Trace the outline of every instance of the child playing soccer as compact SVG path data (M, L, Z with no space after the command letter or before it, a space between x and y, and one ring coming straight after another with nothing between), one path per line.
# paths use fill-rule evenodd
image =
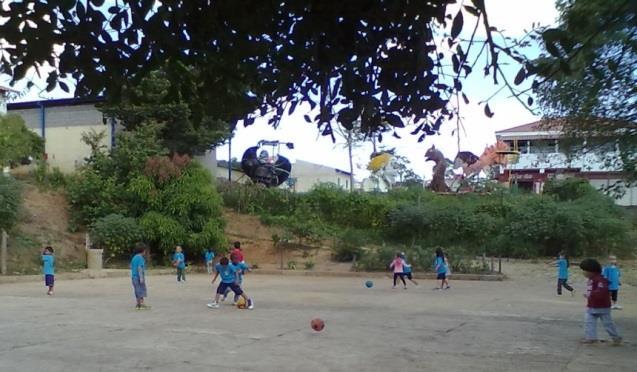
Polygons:
M436 255L434 262L434 269L437 274L437 280L441 280L440 287L434 289L451 289L447 277L448 267L448 263L444 254L441 248L437 248L435 253Z
M617 265L617 261L616 257L611 255L609 258L609 264L603 268L602 274L604 278L608 279L609 285L609 290L612 302L611 309L620 310L623 308L617 304L618 300L618 291L621 284L620 280L621 276L621 272Z
M186 281L185 274L185 258L183 253L183 250L181 246L176 246L175 252L173 256L173 260L172 261L177 270L177 282Z
M213 248L208 248L206 252L205 253L204 258L207 270L208 275L212 274L214 268L214 264L213 263L215 255L212 249Z
M415 285L418 286L418 284L414 279L413 281L412 272L412 266L406 260L406 256L404 252L401 252L401 257L403 260L403 273L406 278Z
M238 277L237 284L241 287L243 287L243 275L247 272L251 271L248 265L244 262L240 262L237 255L232 254L230 258L230 263L240 270L237 271L237 279ZM225 301L230 291L230 288L227 288L221 301ZM233 302L236 304L239 299L239 296L235 294Z
M390 269L393 269L393 287L391 288L396 288L397 280L399 277L403 284L403 289L407 289L406 283L404 277L405 276L404 271L404 262L402 257L400 253L397 253L393 261L389 264Z
M136 310L146 310L151 308L144 303L144 299L147 295L145 276L145 263L144 254L146 250L146 246L142 243L138 243L133 251L134 255L130 263L131 269L131 277L136 299Z
M53 248L50 245L44 248L42 255L43 268L43 272L45 280L45 284L48 288L47 295L53 295L54 283L54 272L55 260Z
M553 261L552 264L557 267L557 296L562 296L562 286L569 291L573 297L575 293L575 289L568 284L569 270L568 272L569 262L564 251L561 251L557 260Z
M587 284L587 290L585 296L587 299L587 305L585 325L585 338L581 343L589 344L598 342L597 335L597 319L600 319L604 327L616 345L620 344L622 340L611 317L611 309L610 296L608 286L608 280L601 275L602 268L599 262L593 259L585 259L580 264L580 268L584 271L584 276L588 279Z
M234 295L243 297L247 304L249 310L254 308L253 302L241 288L238 283L238 273L240 269L231 263L229 261L227 257L222 257L218 264L215 266L216 272L212 280L213 285L219 275L221 278L221 282L217 288L214 301L206 305L210 308L214 309L219 308L219 302L220 298L225 292L228 287L236 294Z

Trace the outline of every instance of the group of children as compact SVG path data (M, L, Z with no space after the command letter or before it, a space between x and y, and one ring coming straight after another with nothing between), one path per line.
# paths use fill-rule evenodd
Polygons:
M406 278L417 286L419 284L413 279L412 272L412 266L408 263L404 252L398 252L395 257L389 265L389 269L393 271L393 288L396 288L398 278L402 281L404 290L408 288L405 279ZM437 248L435 252L435 258L433 264L434 271L436 272L437 280L440 280L440 286L433 289L450 289L448 278L450 272L449 268L449 264L443 251L441 248Z
M587 307L585 315L585 337L581 343L590 344L598 342L597 333L597 320L599 319L611 338L614 344L620 344L622 340L611 317L611 310L621 310L622 308L618 303L618 293L620 285L621 272L618 266L616 257L611 255L608 259L608 264L604 267L595 259L585 259L579 264L587 280L587 286L584 295L587 299ZM557 296L562 296L562 287L571 292L571 296L575 294L575 289L568 284L569 270L569 262L564 251L560 253L558 259L552 263L557 267Z
M244 299L247 309L254 309L254 302L245 292L241 287L243 280L243 275L250 270L249 266L245 263L240 242L233 243L233 248L230 253L230 260L226 257L222 257L216 265L214 265L214 253L211 248L205 252L204 259L208 274L212 274L214 266L214 276L212 280L213 285L219 276L221 279L216 291L214 301L206 305L210 308L214 309L219 308L219 301L225 301L231 289L234 293L234 303L238 302L240 297ZM135 309L149 309L150 307L144 303L144 299L147 295L145 281L145 262L144 255L146 247L143 243L139 243L134 250L134 255L131 261L131 273L133 288L137 303ZM182 247L177 245L172 258L172 263L176 270L178 283L183 283L186 281L185 272L186 265Z
M621 273L615 256L609 256L609 263L604 267L595 259L586 259L579 264L587 280L587 289L584 295L587 299L587 306L585 322L585 338L581 341L587 344L597 342L597 320L600 320L615 344L620 344L622 340L611 317L611 309L619 310L623 308L618 303L618 293L620 285ZM215 293L214 300L206 306L213 309L219 308L219 303L225 301L230 291L234 291L234 303L243 298L249 310L254 308L254 302L242 288L243 275L250 270L244 259L240 242L235 242L228 258L224 256L214 266L214 252L209 248L205 253L204 259L208 274L214 273L212 284L220 277L220 282ZM139 243L135 246L130 264L132 284L138 310L151 309L143 302L147 294L145 272L145 260L146 244ZM405 277L417 286L419 284L412 278L412 270L404 252L399 252L389 266L393 271L393 289L397 284L397 278L402 281L404 289L407 289ZM48 296L53 294L55 277L54 276L55 259L53 247L48 246L42 251L43 272ZM564 251L560 253L558 259L553 262L557 269L557 295L561 296L563 287L574 295L575 289L568 284L569 272L569 262ZM439 289L449 289L448 275L449 271L449 264L442 249L437 248L433 266L441 283ZM172 261L177 270L177 282L185 282L185 257L181 246L177 246Z

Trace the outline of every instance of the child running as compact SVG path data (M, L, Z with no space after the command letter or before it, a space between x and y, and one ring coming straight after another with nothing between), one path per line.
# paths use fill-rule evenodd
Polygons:
M407 262L405 253L401 251L401 257L403 260L403 272L405 277L411 282L418 287L418 283L414 280L413 281L412 272L412 265Z
M229 261L227 257L222 257L218 264L215 266L216 272L212 280L213 285L219 275L221 277L221 281L216 291L215 297L214 301L206 305L211 309L215 309L219 308L219 302L220 298L225 292L228 287L234 292L236 296L240 296L245 299L249 309L254 309L254 303L241 288L238 284L238 273L240 269L231 263Z
M48 287L47 295L53 295L54 285L54 275L55 260L53 248L50 245L44 248L42 255L43 271L45 282L45 286Z
M230 263L240 270L237 271L237 279L238 277L237 284L241 287L243 287L243 277L245 273L251 271L248 265L244 262L240 262L238 255L232 254L230 258ZM227 288L224 293L224 295L221 301L225 301L230 291L230 288ZM235 294L233 301L233 304L236 304L239 299L239 296Z
M557 278L558 276L557 285L557 296L562 296L562 287L563 287L570 292L573 297L575 293L575 289L568 284L569 270L569 262L564 251L561 251L557 260L551 263L557 267Z
M612 302L611 309L617 310L621 310L622 308L618 303L618 292L621 285L620 279L621 277L621 271L617 265L617 261L616 256L611 255L609 258L609 264L603 268L602 274L604 278L608 279L609 285L609 290Z
M212 249L213 248L208 248L206 252L205 253L204 258L207 270L208 275L212 274L214 267L214 263L213 263L215 255Z
M186 282L185 273L185 257L183 253L182 254L183 250L181 246L176 246L175 252L173 256L173 264L176 268L177 272L177 282Z
M401 258L401 253L397 253L395 257L389 266L393 271L393 288L396 289L397 279L400 278L403 284L403 287L406 291L407 287L404 277L405 276L404 271L404 261L402 257Z
M442 289L449 289L451 288L447 279L448 265L444 252L441 248L437 248L435 252L436 256L434 262L434 269L437 274L437 280L441 280L440 287L436 287L435 290Z
M147 295L145 276L145 263L144 254L146 250L146 246L142 243L138 243L133 251L134 255L130 263L131 269L131 275L134 292L136 299L136 310L146 310L151 308L144 303L144 299Z
M586 278L588 279L587 284L587 290L585 296L587 299L587 305L585 325L585 337L581 342L585 344L597 343L597 319L600 319L604 327L612 339L615 345L620 345L622 340L611 317L611 304L608 286L608 280L601 275L602 271L601 263L593 259L585 259L580 263L580 267L583 271Z

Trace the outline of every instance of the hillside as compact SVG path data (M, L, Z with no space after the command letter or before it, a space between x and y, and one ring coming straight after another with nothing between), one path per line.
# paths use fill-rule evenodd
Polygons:
M65 196L62 192L41 189L25 181L23 190L24 202L19 223L10 236L8 266L10 274L32 274L40 272L40 253L43 246L50 245L55 248L58 270L69 271L85 268L85 232L69 233L69 213ZM246 259L251 264L255 264L262 268L278 268L280 264L280 252L274 249L272 243L272 234L276 233L276 229L264 226L257 216L238 214L227 208L223 213L226 221L226 232L229 242L241 241L244 248ZM286 268L289 261L295 261L297 269L303 269L305 262L311 261L322 270L349 270L350 264L339 264L330 262L330 252L328 248L314 249L306 250L286 250L283 261ZM198 253L190 253L188 258L195 261L199 259Z

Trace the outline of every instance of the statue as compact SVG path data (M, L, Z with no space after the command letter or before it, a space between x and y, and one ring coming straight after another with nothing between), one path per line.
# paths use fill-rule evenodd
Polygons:
M432 191L437 192L450 192L450 189L445 180L446 176L447 164L447 160L442 153L442 152L435 148L434 144L430 149L428 149L425 155L426 161L433 161L435 164L433 168L433 177L429 187Z

